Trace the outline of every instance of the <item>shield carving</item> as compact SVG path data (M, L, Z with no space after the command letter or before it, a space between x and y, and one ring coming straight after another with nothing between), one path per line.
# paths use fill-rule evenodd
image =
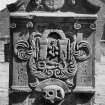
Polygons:
M42 34L38 32L33 32L30 34L28 39L20 40L15 44L14 51L15 53L19 59L29 61L27 62L28 70L29 84L30 88L35 90L37 91L44 92L45 94L45 98L49 100L53 103L54 103L55 97L57 100L61 100L63 99L65 94L71 91L75 86L76 85L74 79L76 75L77 70L77 66L78 62L80 62L86 60L90 57L91 53L91 49L88 43L89 42L83 41L77 42L76 37L76 35L65 35L65 34L62 30L54 29L47 29ZM57 94L60 93L60 96Z

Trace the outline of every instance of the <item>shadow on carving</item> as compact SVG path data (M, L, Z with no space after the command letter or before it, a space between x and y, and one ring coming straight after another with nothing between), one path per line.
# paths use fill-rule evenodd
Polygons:
M87 94L85 93L78 93L77 95L76 93L77 102L78 104L82 104L89 103L94 95L95 94L90 93L92 94L88 93Z
M9 105L12 105L14 103L15 104L19 103L23 103L26 98L29 94L30 93L17 92L13 92L15 93L11 93L9 97Z

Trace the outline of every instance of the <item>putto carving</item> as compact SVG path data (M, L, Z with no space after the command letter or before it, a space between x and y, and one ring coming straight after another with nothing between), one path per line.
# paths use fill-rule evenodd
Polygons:
M56 10L62 8L65 2L65 0L44 0L44 3L47 8L51 10Z
M63 81L67 84L70 89L73 88L74 85L73 80L76 74L77 70L77 62L86 60L90 57L91 53L91 49L89 44L85 41L81 41L77 43L76 44L76 39L73 41L71 41L71 39L66 37L66 36L62 30L55 29L48 29L43 32L43 34L42 34L38 32L33 32L33 33L29 35L29 39L27 40L20 40L17 42L16 43L14 47L14 51L17 56L20 60L27 61L28 61L28 65L30 70L30 74L36 79L34 82L29 83L29 85L33 88L37 87L38 84L47 79L51 78L55 78Z
M42 0L35 0L36 5L37 3L38 8L39 8L42 2Z

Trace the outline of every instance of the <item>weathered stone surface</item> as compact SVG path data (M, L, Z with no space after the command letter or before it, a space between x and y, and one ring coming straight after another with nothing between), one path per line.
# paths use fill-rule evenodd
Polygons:
M95 82L96 80L95 84L96 88L95 100L95 104L93 105L105 105L105 63L100 62L96 62L95 72L96 70L95 75Z

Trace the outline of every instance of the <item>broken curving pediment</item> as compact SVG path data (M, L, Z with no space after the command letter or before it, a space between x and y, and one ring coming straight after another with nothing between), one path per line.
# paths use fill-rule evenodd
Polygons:
M100 8L100 7L95 5L91 3L87 0L18 0L18 1L14 3L7 6L7 7L10 12L23 11L29 12L36 11L42 11L53 12L57 11L66 12L73 12L77 13L90 14L96 14Z

